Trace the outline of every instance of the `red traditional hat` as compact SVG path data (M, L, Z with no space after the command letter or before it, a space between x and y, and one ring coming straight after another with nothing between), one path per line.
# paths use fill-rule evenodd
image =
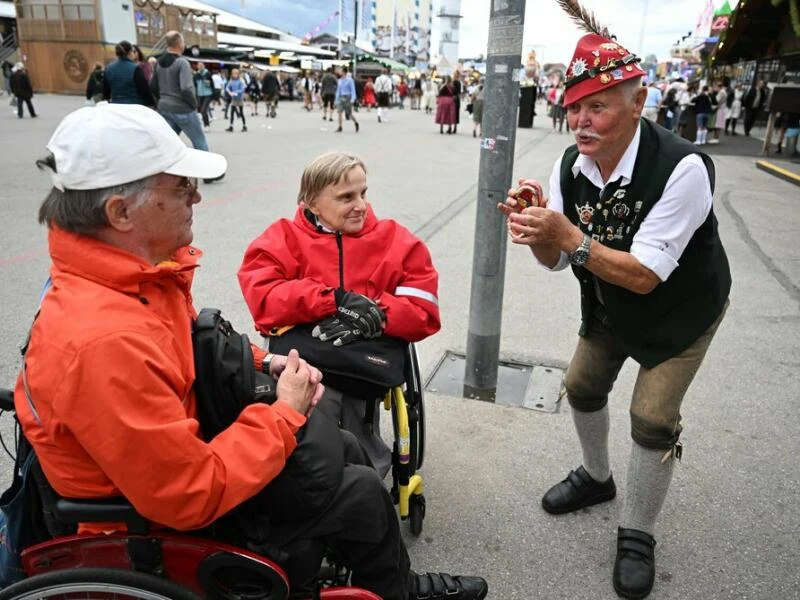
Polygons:
M612 39L595 33L590 33L582 37L578 42L572 59L566 73L564 104L569 105L583 98L633 78L643 76L644 72L639 65L640 59Z

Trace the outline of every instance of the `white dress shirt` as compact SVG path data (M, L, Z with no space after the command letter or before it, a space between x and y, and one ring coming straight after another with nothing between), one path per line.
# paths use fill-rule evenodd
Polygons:
M662 195L645 217L633 238L630 252L641 264L655 273L663 283L679 264L679 259L695 232L705 221L712 207L712 194L710 180L704 164L699 155L693 153L683 158L676 166L667 182ZM609 184L621 179L621 185L628 185L631 180L640 142L641 131L638 127L633 139L608 180ZM599 197L605 185L595 161L584 155L579 155L572 168L572 174L576 177L580 172L594 185L600 189ZM560 177L563 155L556 160L549 183L548 209L564 213ZM562 270L569 265L568 255L562 251L559 261L551 270ZM646 170L646 162L640 167Z

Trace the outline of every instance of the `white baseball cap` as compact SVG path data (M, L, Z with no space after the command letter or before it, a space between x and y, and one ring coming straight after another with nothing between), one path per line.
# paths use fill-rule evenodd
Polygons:
M227 168L227 160L220 154L188 148L159 113L145 106L132 104L112 104L101 102L93 107L84 107L69 114L60 123L46 147L55 156L56 172L51 174L54 186L61 190L67 189L82 190L97 189L121 185L161 173L185 177L213 179L222 176Z

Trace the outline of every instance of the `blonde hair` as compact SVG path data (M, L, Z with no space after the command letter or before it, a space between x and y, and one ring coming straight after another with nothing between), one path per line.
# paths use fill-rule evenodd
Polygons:
M356 167L361 167L366 174L366 167L364 163L358 156L344 152L333 151L319 156L306 166L301 177L300 189L297 198L297 204L304 203L310 206L317 195L324 189L339 182L343 176Z

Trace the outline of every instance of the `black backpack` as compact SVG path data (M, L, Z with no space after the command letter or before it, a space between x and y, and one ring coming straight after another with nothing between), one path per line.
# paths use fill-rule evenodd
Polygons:
M272 377L255 369L250 341L246 335L237 333L228 321L222 318L219 309L203 308L193 325L193 347L196 372L194 386L198 419L203 437L208 442L232 424L246 406L259 402L271 404L277 400L277 383ZM344 442L337 423L320 411L314 411L296 435L297 445L280 474L246 504L248 510L267 515L272 523L292 522L317 515L330 501L341 483L344 466Z

